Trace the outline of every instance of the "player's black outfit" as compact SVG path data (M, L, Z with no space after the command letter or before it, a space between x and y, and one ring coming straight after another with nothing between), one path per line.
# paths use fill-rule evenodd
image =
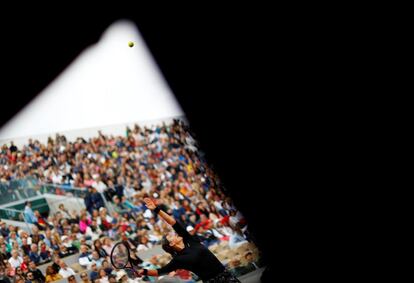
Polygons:
M185 269L193 272L201 278L205 282L211 283L216 282L240 282L239 280L230 274L216 257L203 245L199 242L197 238L191 235L177 222L172 227L183 239L185 246L183 250L174 255L172 260L167 265L160 269L158 269L158 274L163 274L168 273L177 269Z

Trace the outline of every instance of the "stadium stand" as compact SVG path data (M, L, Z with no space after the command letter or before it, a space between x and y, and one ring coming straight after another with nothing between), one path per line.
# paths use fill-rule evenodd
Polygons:
M144 197L156 198L166 212L174 216L192 234L198 236L201 240L234 275L241 276L261 268L260 253L249 236L248 226L243 216L225 194L225 189L218 178L207 164L186 124L178 119L174 123L141 128L136 124L132 129L127 126L125 136L110 136L100 133L87 141L81 137L71 143L62 135L57 135L45 144L29 139L28 143L20 148L14 145L2 145L0 153L0 277L0 282L16 282L20 280L27 282L67 282L59 273L62 260L74 271L76 282L86 281L81 276L85 271L91 282L107 283L109 274L118 275L119 271L113 270L108 257L115 242L128 239L135 253L144 261L143 266L163 267L170 258L160 247L161 238L170 228L148 209L143 202ZM195 282L198 278L193 274L183 271L174 275L185 282ZM60 272L64 277L71 272ZM155 278L146 279L155 282Z

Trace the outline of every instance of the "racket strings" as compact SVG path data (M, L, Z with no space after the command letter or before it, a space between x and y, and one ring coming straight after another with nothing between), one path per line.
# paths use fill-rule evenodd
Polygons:
M111 261L115 268L120 269L125 268L128 263L130 258L128 249L124 244L120 243L115 246L111 254Z

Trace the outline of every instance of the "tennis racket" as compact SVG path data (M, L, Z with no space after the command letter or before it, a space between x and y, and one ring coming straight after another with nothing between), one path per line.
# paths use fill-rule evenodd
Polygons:
M139 264L143 261L139 258L135 259L131 258L130 250L129 245L127 242L123 241L118 243L113 247L113 248L111 252L111 262L115 269L119 269L128 270L130 271L137 276L139 276L138 271L137 273L136 268L138 268L138 264Z

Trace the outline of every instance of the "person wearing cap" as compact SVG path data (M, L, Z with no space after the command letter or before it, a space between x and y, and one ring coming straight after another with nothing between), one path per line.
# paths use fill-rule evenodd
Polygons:
M186 231L191 235L194 235L196 231L195 230L193 226L189 225L186 227Z
M167 252L171 254L173 258L167 265L159 269L141 269L137 272L141 275L157 276L181 269L185 269L193 272L205 282L225 282L229 283L234 282L241 282L229 272L225 268L212 252L202 245L197 237L193 236L172 217L157 206L155 201L149 198L144 199L147 207L160 217L173 228L176 233L171 233L163 237L162 242L162 248Z
M127 274L124 270L120 270L117 274L116 279L118 282L127 283L135 283L135 281L129 278Z
M90 278L90 279L92 282L99 277L99 272L96 262L92 262L90 266L91 270L90 275L89 274Z

